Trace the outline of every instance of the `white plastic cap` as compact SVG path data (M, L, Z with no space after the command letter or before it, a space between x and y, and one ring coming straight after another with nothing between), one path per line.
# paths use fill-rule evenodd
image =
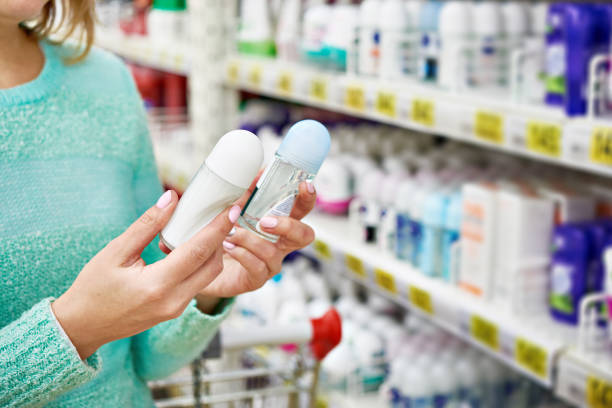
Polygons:
M503 17L505 21L504 25L506 33L510 35L521 36L526 35L528 32L529 17L527 8L523 3L516 1L513 1L502 4L502 9Z
M446 1L440 12L439 21L439 30L441 34L466 35L471 33L473 24L472 23L471 6L467 1Z
M474 30L477 35L486 36L499 36L505 32L505 28L500 5L495 1L483 1L485 2L477 3L474 7Z
M248 188L256 176L261 166L263 159L263 147L258 137L251 132L244 130L232 130L221 137L205 161L206 166L219 177L236 186L244 189Z

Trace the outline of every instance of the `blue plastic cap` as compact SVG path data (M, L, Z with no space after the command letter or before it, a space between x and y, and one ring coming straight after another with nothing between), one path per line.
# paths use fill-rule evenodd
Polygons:
M277 151L277 154L281 156L287 162L312 174L316 174L321 166L330 149L330 136L326 127L318 121L312 120L303 120L296 123L290 128Z

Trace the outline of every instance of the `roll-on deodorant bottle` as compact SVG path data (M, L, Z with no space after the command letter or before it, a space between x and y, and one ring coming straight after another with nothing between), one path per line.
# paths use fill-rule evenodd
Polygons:
M273 242L277 241L278 237L262 231L259 225L260 219L267 215L278 216L288 216L292 209L295 197L298 192L299 184L303 181L311 182L317 173L330 149L330 138L329 133L325 126L314 120L302 120L291 127L284 138L273 159L259 180L256 187L243 210L239 222L241 226L252 231Z
M248 188L256 176L261 166L263 158L263 150L260 140L251 132L244 130L233 130L224 135L215 146L188 186L169 222L161 233L161 240L168 248L172 250L188 240L212 220L215 216L239 198Z

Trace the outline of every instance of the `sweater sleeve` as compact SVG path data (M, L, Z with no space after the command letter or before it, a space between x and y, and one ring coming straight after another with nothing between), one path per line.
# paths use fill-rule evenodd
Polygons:
M132 338L132 348L136 372L145 380L151 380L165 377L187 364L199 355L213 337L222 321L230 311L233 298L222 301L212 315L203 314L197 307L194 299L179 318L162 323ZM145 114L132 79L128 74L127 80L132 88L135 99L135 107L142 110L142 119L138 125L138 157L134 174L133 189L137 214L141 214L154 204L162 191L161 185L158 177ZM165 256L158 247L158 236L153 241L143 252L142 256L147 264L153 263Z
M80 357L57 323L50 306L51 299L47 298L36 304L19 318L0 329L0 406L5 407L30 406L41 406L74 388L90 381L100 372L102 363L97 352L84 361Z

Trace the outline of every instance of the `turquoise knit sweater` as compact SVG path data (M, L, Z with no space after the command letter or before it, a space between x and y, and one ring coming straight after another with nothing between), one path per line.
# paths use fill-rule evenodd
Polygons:
M66 291L85 264L113 238L122 233L141 213L154 204L162 191L158 180L142 104L129 72L117 58L95 48L84 62L74 65L63 65L68 48L43 42L42 47L46 60L42 73L31 82L0 92L0 292L0 406L140 407L153 405L146 381L164 377L188 363L202 351L229 310L230 301L220 305L218 313L210 316L201 313L193 302L179 318L159 325L138 335L107 344L83 362L53 317L49 302ZM149 264L163 256L155 242L143 252L143 257Z

